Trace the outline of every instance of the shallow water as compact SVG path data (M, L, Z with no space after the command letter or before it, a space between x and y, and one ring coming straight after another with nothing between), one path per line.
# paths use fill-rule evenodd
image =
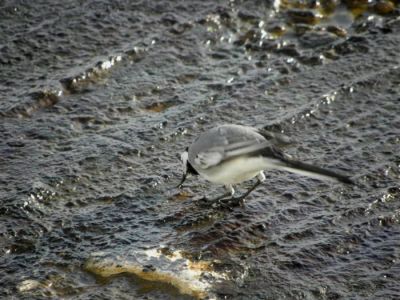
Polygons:
M92 1L88 3L72 1L3 1L0 10L0 57L1 181L0 234L1 257L0 298L7 299L75 298L80 299L191 299L196 298L239 299L394 299L400 297L400 225L400 51L400 14L396 2L326 1L322 6L313 1L265 1L111 1ZM198 199L205 195L218 195L223 190L200 179L189 178L183 193L175 189L181 174L178 155L200 132L222 123L235 123L267 128L293 137L295 142L287 152L306 161L355 175L356 186L333 184L282 172L267 172L267 181L252 194L243 205L229 209L205 205ZM243 191L251 182L238 187Z

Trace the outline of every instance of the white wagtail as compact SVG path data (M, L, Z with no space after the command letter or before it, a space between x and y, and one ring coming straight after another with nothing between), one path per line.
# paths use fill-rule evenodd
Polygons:
M241 197L232 199L241 200L248 196L259 184L265 180L264 170L273 169L283 170L319 179L325 179L349 183L353 181L347 176L315 166L295 160L291 156L284 153L278 147L279 144L285 144L289 143L289 139L282 135L272 133L265 130L246 126L228 124L216 127L208 131L201 134L181 155L184 170L183 177L178 187L181 188L188 174L196 175L200 175L210 182L223 185L227 188L227 193L216 199L220 200L229 197L233 197L235 192L233 186L234 185L256 177L258 178L257 183L253 186Z

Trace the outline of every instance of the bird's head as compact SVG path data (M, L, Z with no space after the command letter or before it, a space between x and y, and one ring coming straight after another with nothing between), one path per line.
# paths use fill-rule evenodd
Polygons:
M183 153L182 151L182 153L180 157L182 163L183 169L183 176L181 180L181 181L177 187L180 188L181 188L183 184L186 179L188 174L197 175L198 175L198 173L193 167L190 163L189 161L188 146Z

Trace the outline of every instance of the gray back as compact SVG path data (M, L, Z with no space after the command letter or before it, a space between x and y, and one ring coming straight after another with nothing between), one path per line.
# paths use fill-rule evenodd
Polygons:
M252 127L237 125L221 125L201 134L189 148L189 161L191 164L195 164L195 159L198 154L209 150L213 148L224 148L230 145L240 143L253 141L255 145L256 144L266 142L266 139L262 135L258 133L256 129Z

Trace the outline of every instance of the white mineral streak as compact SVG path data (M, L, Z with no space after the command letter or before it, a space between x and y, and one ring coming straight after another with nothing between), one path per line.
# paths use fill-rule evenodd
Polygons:
M191 261L183 256L181 251L175 251L165 254L159 249L154 248L142 251L134 251L122 257L113 255L112 253L98 252L92 254L84 266L86 270L101 276L106 277L121 273L130 273L150 281L168 283L174 286L183 294L188 294L201 299L207 297L207 299L214 299L210 292L212 284L219 280L228 279L226 274L216 272L212 268L211 262L203 261Z

